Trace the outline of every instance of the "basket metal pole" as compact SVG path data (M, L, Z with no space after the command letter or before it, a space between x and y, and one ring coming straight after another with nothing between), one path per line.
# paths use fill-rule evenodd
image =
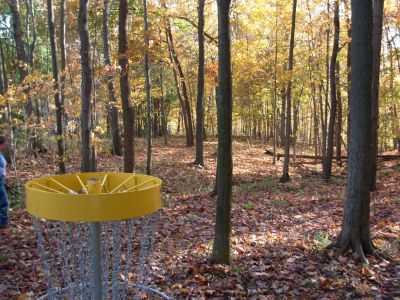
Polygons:
M91 263L92 279L93 295L93 299L97 299L101 300L103 299L102 294L102 249L101 226L101 222L91 222L90 224L92 252L91 255Z
M90 222L91 242L91 260L92 282L92 286L93 290L92 292L94 300L103 300L103 286L102 282L103 278L102 265L102 243L101 222ZM88 179L88 194L96 194L101 193L101 186L99 178Z

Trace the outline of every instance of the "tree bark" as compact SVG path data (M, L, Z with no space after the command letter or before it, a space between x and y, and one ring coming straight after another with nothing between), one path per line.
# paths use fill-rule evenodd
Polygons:
M384 8L384 0L373 0L373 41L372 39L373 47L373 68L372 91L372 119L371 123L372 129L372 136L371 169L371 174L370 191L376 191L377 169L378 141L379 115L379 96L380 74L381 43L382 39L383 12Z
M109 0L103 0L104 7L103 10L102 39L103 37L103 55L104 63L107 69L107 73L105 77L107 83L108 95L109 102L108 105L108 113L110 121L110 126L112 141L112 154L117 156L121 156L123 154L121 136L119 126L119 118L117 105L117 101L115 95L115 91L113 79L113 70L110 58L108 30Z
M205 0L198 0L198 44L199 48L198 75L197 97L196 110L196 157L195 164L197 165L204 166L203 143L204 111L203 105L204 99L204 66L205 62L204 29L204 8Z
M335 0L334 5L334 40L331 59L330 64L330 87L331 103L329 121L326 155L324 159L323 168L323 178L328 180L331 176L332 168L332 162L334 142L334 132L336 115L337 105L336 82L335 71L336 67L336 63L339 50L339 34L340 30L339 11L339 1Z
M217 107L218 115L218 152L217 175L217 201L216 222L213 249L213 262L220 264L230 264L230 245L231 223L231 207L232 185L232 92L230 36L230 26L229 13L231 0L217 0L218 10L218 58L219 62L218 71L218 103Z
M118 39L119 37L119 64L121 69L120 74L120 87L122 104L123 116L124 140L124 172L133 172L134 168L134 143L133 139L134 131L133 112L130 100L129 67L127 53L128 48L127 33L127 26L128 4L127 0L119 0L119 24L118 28L119 32Z
M66 172L65 167L64 151L63 138L63 109L61 100L60 95L60 81L58 69L57 58L57 49L55 29L54 18L53 0L47 0L48 20L49 36L50 40L52 63L52 68L54 83L54 91L55 89L54 97L56 109L56 124L58 161L59 171L62 175Z
M81 75L82 79L81 84L81 137L82 141L81 156L81 172L89 172L91 164L90 153L91 155L90 138L91 133L90 130L90 113L92 86L92 77L90 63L90 48L88 28L88 0L80 0L79 4L78 27L81 44L80 48L81 62Z
M371 135L372 89L371 91L373 63L372 62L373 53L372 46L372 1L352 0L352 46L351 55L352 59L351 72L350 133L349 156L349 165L347 195L345 203L343 220L341 232L337 241L337 244L344 253L351 249L358 254L362 263L367 263L366 254L371 254L374 252L370 232L370 193L371 167L370 163L371 157Z
M151 176L152 164L152 113L151 115L152 107L151 90L150 81L150 77L149 54L149 39L148 22L147 1L143 0L144 16L144 37L145 39L144 68L146 84L145 86L146 92L146 110L147 120L146 118L147 124L147 155L146 174Z
M288 182L290 179L289 170L289 166L290 158L289 158L291 139L291 98L292 80L290 79L288 83L287 91L286 106L286 112L285 145L285 155L283 167L283 173L281 179L280 177L280 182ZM289 54L288 69L291 73L293 71L294 55L294 42L295 34L296 16L297 0L293 0L292 19Z

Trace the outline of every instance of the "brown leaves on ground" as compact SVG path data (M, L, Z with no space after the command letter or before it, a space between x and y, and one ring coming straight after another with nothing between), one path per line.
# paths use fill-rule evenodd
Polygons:
M207 141L205 152L205 168L198 168L192 164L194 160L194 150L183 146L183 139L174 138L170 146L164 146L157 140L154 149L154 175L164 179L164 209L159 229L152 271L153 285L178 299L340 299L348 298L387 299L400 296L400 222L398 218L400 211L400 162L385 162L380 165L378 191L373 193L371 208L371 229L374 242L385 258L369 258L371 264L366 267L359 264L353 255L341 256L336 251L324 249L338 233L340 229L346 181L345 169L335 171L336 176L329 183L321 180L316 166L294 165L291 169L291 182L284 185L277 183L281 172L281 162L274 166L270 156L265 155L262 145L250 147L246 143L234 142L234 175L232 247L232 266L210 265L209 258L211 254L215 217L215 199L206 195L213 189L216 163L216 141ZM37 254L31 221L27 213L22 210L12 211L11 220L12 226L1 233L0 250L0 299L27 299L38 296L46 291ZM45 157L32 168L32 163L26 163L21 173L24 180L53 173L55 157ZM123 159L100 154L98 161L98 170L121 171ZM138 173L145 169L145 148L142 144L137 151ZM79 170L79 160L69 161L70 172Z

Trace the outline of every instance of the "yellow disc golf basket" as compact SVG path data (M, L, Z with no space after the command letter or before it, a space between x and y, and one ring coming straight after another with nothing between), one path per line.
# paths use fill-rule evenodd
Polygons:
M159 218L158 211L162 208L161 193L162 180L154 177L129 173L108 173L96 172L87 173L59 175L32 180L26 183L26 207L28 212L34 216L34 225L39 253L48 290L47 294L38 299L88 299L97 300L110 299L115 300L147 298L151 295L156 298L171 299L165 294L150 287L149 274L152 258L153 248L156 237L156 225Z

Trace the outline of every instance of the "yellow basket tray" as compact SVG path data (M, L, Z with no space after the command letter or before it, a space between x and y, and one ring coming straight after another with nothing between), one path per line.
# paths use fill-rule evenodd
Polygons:
M162 208L161 193L162 181L158 178L141 174L123 173L91 172L93 173L84 173L57 175L28 181L25 185L26 197L26 208L29 213L37 217L51 220L81 222L95 222L125 220L148 215Z

